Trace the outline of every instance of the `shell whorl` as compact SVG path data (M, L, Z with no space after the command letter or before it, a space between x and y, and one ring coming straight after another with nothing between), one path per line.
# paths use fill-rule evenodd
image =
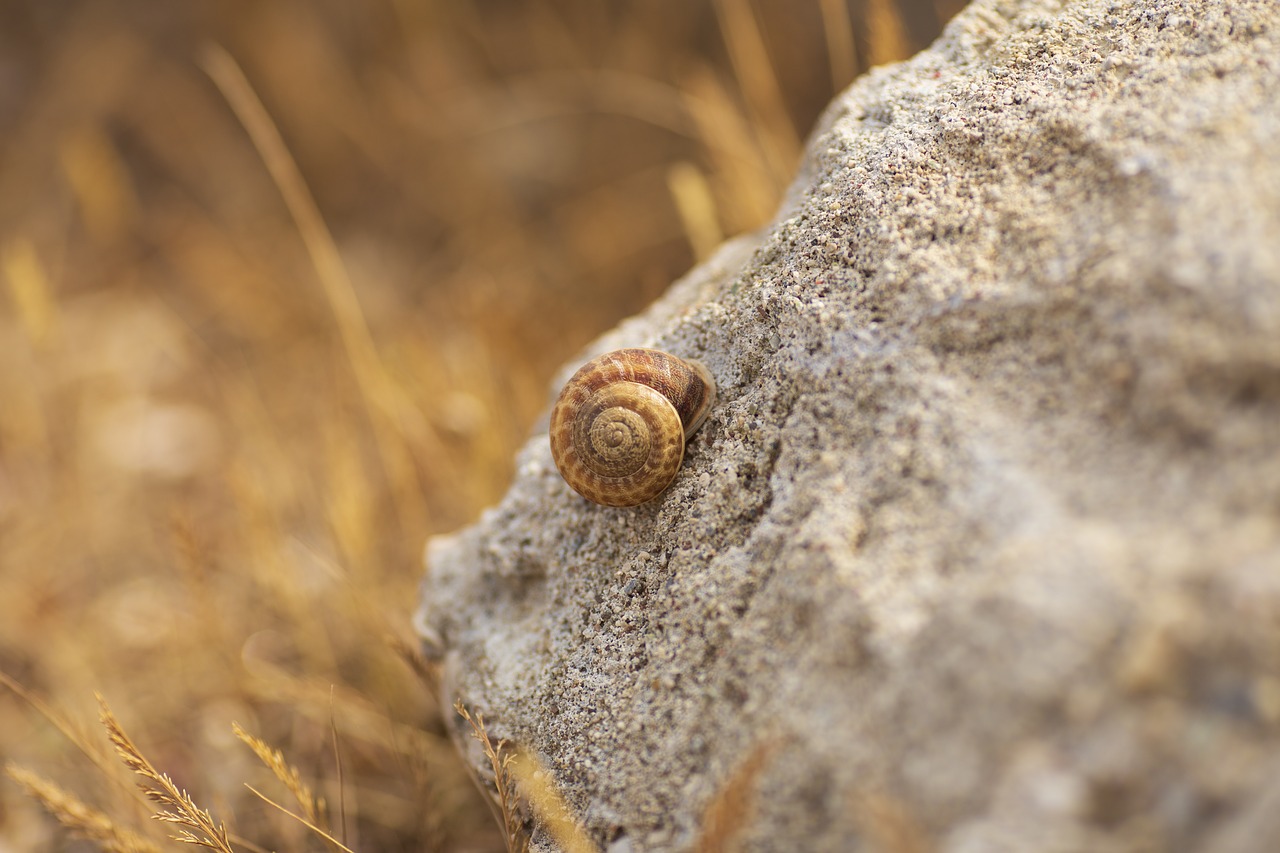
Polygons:
M632 506L654 499L672 482L681 464L686 439L702 424L714 400L715 384L709 372L698 362L683 360L659 350L635 348L606 353L584 364L567 383L553 408L550 424L550 439L553 458L564 479L585 498L609 506Z

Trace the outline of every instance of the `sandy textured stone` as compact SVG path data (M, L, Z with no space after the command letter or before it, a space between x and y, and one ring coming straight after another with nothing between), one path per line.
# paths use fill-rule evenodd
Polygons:
M978 0L928 52L863 77L828 110L780 218L760 236L734 243L592 349L650 345L703 360L719 381L720 398L671 489L651 505L621 510L587 505L558 478L543 433L529 440L512 491L474 527L430 544L420 623L458 696L487 715L493 732L537 751L596 841L610 851L685 850L697 841L709 802L748 757L762 759L740 840L748 850L1039 851L1274 850L1280 835L1280 201L1280 3L1195 0Z

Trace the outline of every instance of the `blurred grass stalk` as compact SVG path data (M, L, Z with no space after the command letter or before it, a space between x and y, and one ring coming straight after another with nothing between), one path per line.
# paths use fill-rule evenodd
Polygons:
M386 373L342 257L305 181L272 120L235 60L219 45L207 45L202 63L246 129L286 204L309 255L338 328L347 359L357 381L369 420L373 427L384 474L395 492L395 502L407 529L412 529L411 519L430 521L419 484L406 476L416 470L409 460L415 447L427 458L417 469L431 478L424 484L427 489L440 490L457 478L457 472L448 470L445 446L404 392Z

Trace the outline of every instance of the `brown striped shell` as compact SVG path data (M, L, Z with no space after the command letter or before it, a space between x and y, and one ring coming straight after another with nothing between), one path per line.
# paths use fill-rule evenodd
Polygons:
M550 442L554 461L567 483L587 499L608 506L634 506L656 498L673 481L682 461L686 439L703 423L715 398L715 382L704 366L695 361L686 361L659 350L636 348L608 352L586 363L569 380L553 408L550 423Z

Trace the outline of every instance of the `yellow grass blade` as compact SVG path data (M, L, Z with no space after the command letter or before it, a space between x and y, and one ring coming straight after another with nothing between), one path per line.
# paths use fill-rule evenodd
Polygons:
M315 797L311 789L302 780L298 769L287 762L281 751L274 749L264 741L247 732L237 723L233 722L232 729L237 738L248 746L294 797L302 808L305 816L305 821L309 826L322 824L324 817L324 801Z
M295 813L274 801L261 792L246 783L245 787L262 800L303 825L345 853L355 853L352 849L304 817Z
M761 136L767 158L773 173L783 186L789 180L796 167L801 149L800 139L794 127L754 14L747 0L715 0L715 6L737 78L756 120L754 124Z
M508 763L508 769L520 792L542 825L565 853L598 853L597 847L572 815L572 811L550 776L537 760L526 751L516 750Z
M282 196L308 252L337 325L347 358L363 396L388 482L396 488L398 510L407 519L421 520L427 514L421 486L404 476L413 469L407 437L439 464L448 457L429 423L387 375L379 357L354 288L337 246L301 173L275 125L236 61L222 48L212 44L205 50L204 67L244 126Z
M35 346L43 346L50 340L56 325L56 307L48 275L33 245L29 240L18 238L9 243L3 251L3 265L12 298L23 326Z
M723 241L724 236L717 219L715 200L707 179L697 167L685 160L670 167L667 174L668 185L695 257L699 260L706 258Z
M857 72L858 59L852 24L850 19L847 0L819 0L822 15L833 88L834 92L842 90L853 80Z
M869 63L874 66L906 59L913 53L911 41L907 35L900 11L894 0L867 0L866 14L869 48Z

